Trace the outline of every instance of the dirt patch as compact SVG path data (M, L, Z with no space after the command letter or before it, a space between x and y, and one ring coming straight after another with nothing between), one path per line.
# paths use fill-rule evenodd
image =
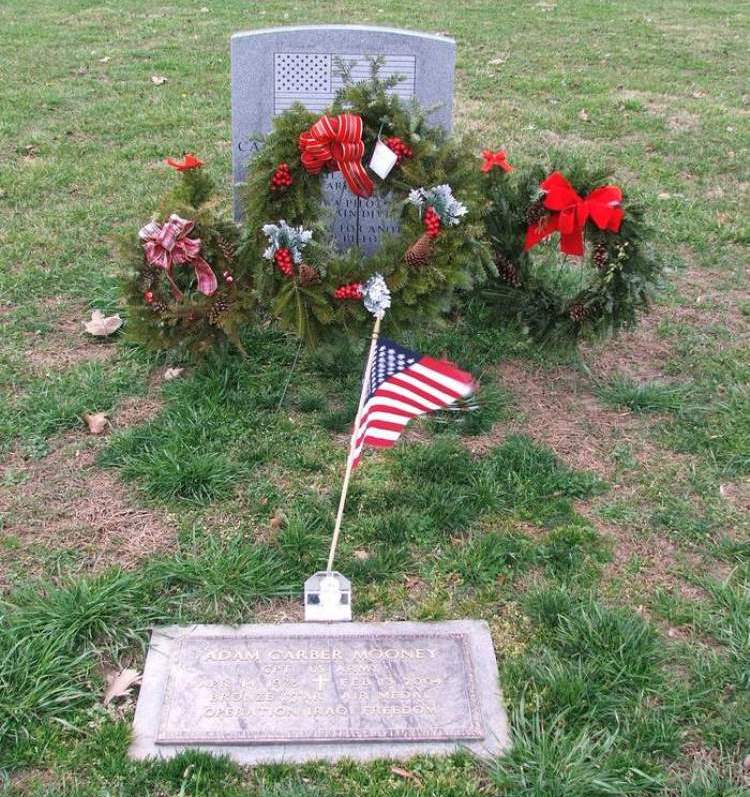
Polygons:
M581 354L594 375L599 378L607 379L617 374L622 374L640 382L666 381L665 371L667 363L675 355L670 341L659 336L658 328L666 313L661 308L642 319L635 331L623 333L615 339L597 344L584 344L581 348Z
M569 466L582 470L592 470L605 477L610 474L613 466L612 452L616 445L645 446L644 433L646 423L628 411L619 411L602 407L590 391L590 383L587 377L566 367L530 370L529 366L516 362L507 362L494 369L500 383L512 392L521 411L520 417L506 424L497 424L490 434L469 440L466 445L475 453L482 453L500 444L510 434L525 434L551 449Z
M119 405L111 420L114 427L120 429L143 424L156 416L164 406L164 402L159 398L151 396L136 396L124 399Z
M127 568L153 552L171 545L176 535L176 523L166 512L143 508L135 492L119 481L115 473L99 469L94 462L105 441L75 431L59 440L50 454L39 460L25 460L18 454L11 455L0 467L0 502L4 538L11 543L0 548L0 586L7 586L14 572L25 576L43 574L60 554L74 561L74 566L83 571L93 571L115 563Z
M86 308L81 306L72 306L59 298L53 298L44 303L44 307L48 314L45 322L50 328L39 334L30 333L27 337L28 349L25 354L28 365L33 372L40 373L63 369L84 361L102 362L111 359L116 353L117 349L114 338L96 338L85 333L82 322L90 316Z

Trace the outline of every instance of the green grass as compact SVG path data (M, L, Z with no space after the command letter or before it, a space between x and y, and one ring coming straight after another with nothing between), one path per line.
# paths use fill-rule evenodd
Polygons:
M739 797L748 787L742 764L750 737L748 522L740 496L750 468L745 195L748 157L742 125L746 96L748 15L742 2L559 0L555 2L376 3L351 0L189 2L159 8L137 0L106 4L80 0L27 4L12 0L0 6L0 58L4 95L0 132L0 559L20 589L0 591L0 792L36 797L322 796L573 797L596 795ZM113 356L41 366L33 355L81 342L74 329L91 308L119 311L113 236L143 224L163 186L163 157L194 149L229 196L231 151L228 36L239 29L331 21L391 25L448 33L457 39L456 128L476 134L481 146L505 147L515 165L535 163L556 147L613 164L616 182L643 200L661 254L675 269L655 336L668 352L656 365L647 347L625 359L606 380L595 375L596 352L574 357L532 348L512 320L501 322L475 299L443 327L405 332L402 344L456 360L481 380L476 410L443 413L418 424L418 437L366 461L352 483L338 565L353 580L356 617L425 620L471 616L487 620L493 632L514 743L508 756L484 763L464 754L405 762L418 781L393 774L389 761L246 768L191 751L170 762L131 762L127 757L133 705L101 706L105 669L142 664L148 626L164 622L251 622L291 596L326 557L344 457L340 439L350 427L366 341L348 341L297 359L297 342L266 327L246 333L247 361L234 354L211 357L172 382L160 382L158 366L184 364L107 342ZM88 441L98 452L97 467L124 481L137 507L167 512L178 542L137 562L85 572L66 539L30 538L22 517L6 511L5 497L34 489L32 466L83 431L81 415L100 410L115 418L107 439ZM566 412L570 400L605 466L600 473L564 464L578 453L563 424L557 453L540 442ZM510 363L543 384L549 417L534 415L538 407L497 365ZM128 429L116 423L123 400L160 398L159 412ZM52 524L61 508L34 506ZM600 420L599 406L616 409Z

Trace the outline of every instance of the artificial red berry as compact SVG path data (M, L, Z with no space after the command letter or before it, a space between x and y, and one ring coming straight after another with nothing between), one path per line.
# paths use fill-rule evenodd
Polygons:
M423 221L426 232L429 237L434 238L439 234L441 226L440 218L436 211L432 207L428 207L423 216Z
M287 248L281 248L276 251L274 257L278 270L288 279L292 279L294 275L293 258L291 251Z
M397 156L397 165L399 165L404 159L413 157L413 150L398 137L394 136L387 139L385 143Z
M280 163L277 167L270 181L271 189L273 191L280 191L290 186L293 182L290 170L288 164L284 163Z
M152 304L154 300L154 295L152 291L149 290L144 293L144 300L145 300L147 304Z
M359 300L363 297L362 290L362 284L355 282L338 287L335 292L334 295L337 300Z

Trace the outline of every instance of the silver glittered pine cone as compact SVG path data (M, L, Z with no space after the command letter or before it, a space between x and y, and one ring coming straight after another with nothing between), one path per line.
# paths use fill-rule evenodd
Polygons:
M433 244L429 235L425 232L412 244L406 252L405 257L407 264L415 268L420 268L426 266L432 256L433 248Z

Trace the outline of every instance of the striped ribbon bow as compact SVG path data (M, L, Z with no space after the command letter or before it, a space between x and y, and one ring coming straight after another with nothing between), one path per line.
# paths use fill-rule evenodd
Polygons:
M361 161L365 148L362 139L363 125L362 118L355 114L343 113L335 117L323 116L307 131L300 134L299 143L302 165L310 174L319 174L324 167L341 171L350 189L355 195L365 198L371 196L373 189L373 182L366 173Z
M217 279L209 264L200 256L201 240L188 237L196 222L182 218L173 213L164 225L153 221L143 227L138 233L143 245L147 262L151 265L165 270L170 283L173 295L179 300L182 295L173 278L173 265L191 264L194 268L199 291L206 295L212 295L218 288Z

